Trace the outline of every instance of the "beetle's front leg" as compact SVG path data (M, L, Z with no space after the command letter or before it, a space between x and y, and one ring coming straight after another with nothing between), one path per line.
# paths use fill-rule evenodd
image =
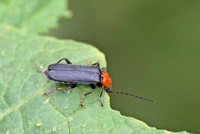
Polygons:
M100 99L101 107L104 107L102 99L103 90L105 89L102 88L99 99Z

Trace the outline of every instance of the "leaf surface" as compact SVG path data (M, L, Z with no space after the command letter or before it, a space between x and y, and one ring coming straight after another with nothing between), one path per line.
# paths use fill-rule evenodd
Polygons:
M25 32L36 33L44 32L48 30L50 28L56 27L57 25L58 18L61 16L65 16L65 17L70 15L70 11L66 11L67 5L67 0L0 0L0 23L9 24L14 26L20 29Z
M104 92L103 95L104 108L101 108L99 100L100 88L97 88L97 91L86 97L84 101L84 108L80 108L80 99L84 93L91 91L91 88L87 85L78 85L73 91L56 91L48 96L41 96L44 92L56 87L71 86L69 85L65 85L54 82L50 82L43 74L37 72L36 69L44 69L50 64L54 63L62 57L66 57L70 59L73 64L81 64L86 65L89 57L92 63L100 61L102 67L106 66L104 54L95 48L87 44L73 41L71 40L58 40L54 38L46 37L42 37L18 31L17 29L8 25L0 25L0 133L23 133L32 134L41 133L53 133L78 134L82 133L89 134L87 133L103 134L123 134L166 134L173 133L165 130L158 130L152 127L147 126L145 123L133 118L123 116L117 111L111 109L110 107L108 94ZM184 134L187 132L180 132L180 134Z

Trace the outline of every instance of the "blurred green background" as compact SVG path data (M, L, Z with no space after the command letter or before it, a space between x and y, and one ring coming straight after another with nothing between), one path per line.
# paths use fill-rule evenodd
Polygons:
M112 108L118 110L124 115L134 117L143 121L149 125L161 129L165 129L173 131L180 131L185 130L196 133L200 133L200 44L200 1L194 1L172 0L164 1L156 0L152 1L146 0L125 0L121 1L111 0L83 0L70 0L70 7L74 16L70 19L61 19L58 28L51 30L50 35L55 36L61 39L72 39L92 44L106 54L108 66L108 71L111 76L113 82L111 90L129 92L157 101L154 104L130 97L113 94L110 95Z

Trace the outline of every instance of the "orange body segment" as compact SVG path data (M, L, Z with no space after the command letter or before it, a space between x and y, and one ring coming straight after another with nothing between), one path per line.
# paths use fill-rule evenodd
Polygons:
M106 71L102 71L102 73L101 78L102 76L101 80L101 84L106 87L110 87L111 85L111 79Z

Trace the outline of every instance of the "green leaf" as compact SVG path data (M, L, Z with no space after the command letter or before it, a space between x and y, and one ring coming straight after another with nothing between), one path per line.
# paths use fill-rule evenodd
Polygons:
M56 26L57 24L58 18L61 16L69 16L70 12L65 10L67 5L66 2L68 0L0 0L0 23L3 23L12 25L19 28L23 31L26 32L35 33L44 32L48 30L48 29Z
M108 94L104 91L103 96L104 108L101 108L99 100L100 88L97 88L97 91L85 98L84 103L84 108L80 108L80 100L83 94L92 90L88 85L80 85L75 89L71 91L56 91L48 96L41 96L44 92L56 87L65 86L70 86L48 81L43 74L36 71L38 68L42 69L46 68L49 64L54 63L59 59L63 57L69 58L73 64L86 64L89 57L92 63L100 61L102 67L106 66L104 54L95 48L87 44L73 41L71 40L65 40L61 41L54 38L46 37L42 37L21 32L10 26L6 25L0 25L0 133L28 133L26 134L35 133L78 133L76 134L84 133L86 134L91 133L100 134L104 133L119 134L123 133L127 134L131 133L138 134L167 134L172 133L165 130L160 130L147 126L145 123L133 118L123 116L117 111L111 109L110 107ZM180 134L186 134L186 132L180 132Z

